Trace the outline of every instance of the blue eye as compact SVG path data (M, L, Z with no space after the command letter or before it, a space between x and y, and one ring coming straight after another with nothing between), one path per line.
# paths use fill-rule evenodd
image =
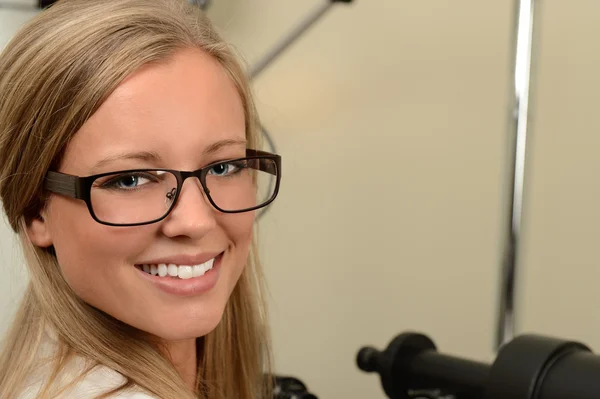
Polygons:
M131 175L127 176L125 176L121 178L114 182L114 185L118 188L123 188L128 189L133 188L139 185L141 180L139 176Z
M99 187L106 189L123 190L133 190L138 189L150 183L154 183L158 182L160 178L160 174L153 172L138 172L134 173L125 173L113 175L103 182L99 182Z
M233 175L237 173L245 167L244 165L240 163L236 164L232 163L221 163L211 167L208 173L210 175L221 177Z

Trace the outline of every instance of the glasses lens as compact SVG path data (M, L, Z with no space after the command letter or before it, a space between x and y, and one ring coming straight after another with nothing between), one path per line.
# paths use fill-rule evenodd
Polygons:
M91 204L97 218L104 222L114 224L132 224L149 222L163 217L170 209L177 190L177 179L172 173L158 170L145 170L147 171L121 173L100 177L94 181L91 191Z
M211 198L217 207L224 211L240 211L261 206L272 200L275 194L277 182L277 167L274 160L265 158L249 159L220 163L212 166L206 177L206 184Z

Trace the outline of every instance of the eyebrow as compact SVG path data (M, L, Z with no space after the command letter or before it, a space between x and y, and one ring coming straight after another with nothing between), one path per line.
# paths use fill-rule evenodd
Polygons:
M94 165L94 169L99 168L105 165L118 160L138 160L150 163L156 163L160 162L161 158L157 152L151 151L141 151L137 152L131 152L112 155L99 161ZM248 141L241 139L224 139L216 142L210 145L203 151L203 155L205 156L213 154L225 147L232 146L246 146Z
M124 153L112 155L103 159L99 161L94 165L93 169L99 168L105 165L118 160L139 160L144 161L150 163L154 162L158 162L162 159L158 153L151 151L142 151L138 152Z
M210 155L218 152L221 148L229 146L241 146L246 147L247 143L246 139L224 139L226 140L221 140L214 143L208 146L203 152L204 155Z

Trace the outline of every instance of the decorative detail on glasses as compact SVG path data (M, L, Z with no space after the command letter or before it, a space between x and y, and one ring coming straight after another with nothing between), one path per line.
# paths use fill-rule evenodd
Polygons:
M173 188L166 194L166 198L170 201L172 202L174 199L177 192L177 187Z

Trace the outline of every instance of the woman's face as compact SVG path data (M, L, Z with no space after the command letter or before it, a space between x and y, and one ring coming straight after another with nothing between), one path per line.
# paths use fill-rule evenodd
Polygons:
M199 181L193 177L185 181L177 203L167 218L157 223L134 227L112 227L93 221L85 202L53 194L42 214L44 220L36 220L30 229L30 236L36 244L42 246L53 245L66 281L84 301L123 322L167 340L180 340L202 336L214 329L221 319L226 303L243 270L250 246L254 219L254 213L223 214L214 209L205 197ZM185 50L178 53L167 64L146 66L132 75L118 87L68 144L59 172L83 176L130 169L160 168L192 171L217 161L245 157L245 118L242 103L234 85L218 62L198 50ZM215 257L211 269L202 276L191 278L153 276L144 271L142 265L209 265Z

